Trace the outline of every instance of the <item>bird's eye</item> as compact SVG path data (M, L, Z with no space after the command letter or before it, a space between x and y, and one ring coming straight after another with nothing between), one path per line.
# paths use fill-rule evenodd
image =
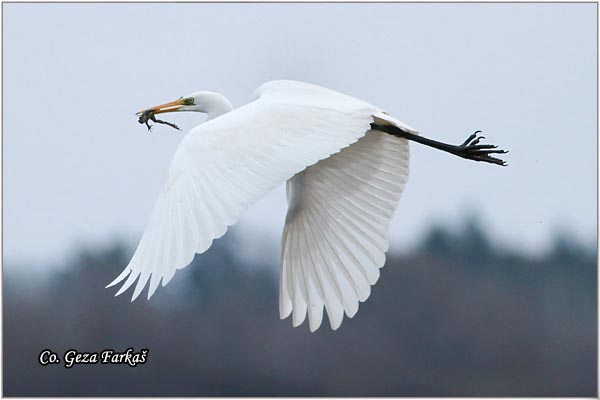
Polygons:
M189 97L191 98L186 98L184 101L185 104L188 105L193 105L194 103L194 98Z

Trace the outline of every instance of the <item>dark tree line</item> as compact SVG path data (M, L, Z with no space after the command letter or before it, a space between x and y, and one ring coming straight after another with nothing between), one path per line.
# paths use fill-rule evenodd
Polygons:
M477 221L471 221L458 234L441 227L432 229L416 252L402 257L391 254L367 303L362 303L355 319L346 319L337 333L330 330L327 324L311 335L306 325L293 329L290 320L278 320L277 259L264 260L265 265L251 265L235 256L235 237L226 234L206 253L195 258L193 265L178 273L168 287L159 289L150 303L143 298L131 303L127 294L116 298L104 287L126 264L131 253L120 243L102 249L84 250L67 262L70 267L42 285L28 285L24 279L5 273L3 283L4 328L3 359L4 396L596 396L597 277L596 250L585 248L559 235L553 250L544 256L533 258L494 248ZM67 370L61 365L39 366L38 353L47 348L61 355L70 348L96 353L109 347L122 352L129 347L150 349L147 363L134 368L124 365L77 365Z

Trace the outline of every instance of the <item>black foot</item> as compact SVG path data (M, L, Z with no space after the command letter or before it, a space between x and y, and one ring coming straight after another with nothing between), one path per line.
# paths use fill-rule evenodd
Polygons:
M509 151L502 150L498 150L497 146L484 144L479 145L479 141L486 138L482 136L478 136L476 135L482 131L477 131L470 136L460 145L456 147L455 154L466 159L491 163L503 166L507 166L507 163L499 158L493 157L489 154L505 154Z

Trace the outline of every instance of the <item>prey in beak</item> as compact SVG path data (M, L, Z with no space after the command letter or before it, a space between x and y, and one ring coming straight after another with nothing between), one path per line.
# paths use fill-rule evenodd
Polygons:
M181 130L178 126L172 123L155 118L155 114L177 111L184 105L182 99L171 102L144 110L140 111L135 114L139 116L138 122L141 124L146 124L149 132L153 127L148 123L150 120L156 123L163 124L170 126L175 129Z

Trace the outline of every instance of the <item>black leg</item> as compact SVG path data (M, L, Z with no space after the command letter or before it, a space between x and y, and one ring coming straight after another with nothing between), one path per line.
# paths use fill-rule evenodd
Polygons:
M153 119L154 122L167 125L170 126L175 129L180 130L181 130L177 125L169 122L157 119Z
M147 127L150 132L152 128L148 121L151 119L155 121L154 115L152 114L151 110L145 110L139 117L138 122L141 124L145 124Z
M149 126L149 120L150 120L156 123L163 124L170 126L175 129L180 130L181 130L177 125L169 122L160 120L156 118L152 110L145 110L140 116L138 120L139 124L145 123L149 132L152 128L150 124Z
M414 134L405 131L395 126L389 125L379 125L371 122L372 129L382 131L394 136L403 138L417 142L437 149L442 150L460 157L472 160L486 162L504 166L509 165L504 161L489 154L504 154L509 152L504 150L498 150L496 145L477 144L485 137L476 135L482 131L477 131L471 135L460 145L453 145L433 140Z

